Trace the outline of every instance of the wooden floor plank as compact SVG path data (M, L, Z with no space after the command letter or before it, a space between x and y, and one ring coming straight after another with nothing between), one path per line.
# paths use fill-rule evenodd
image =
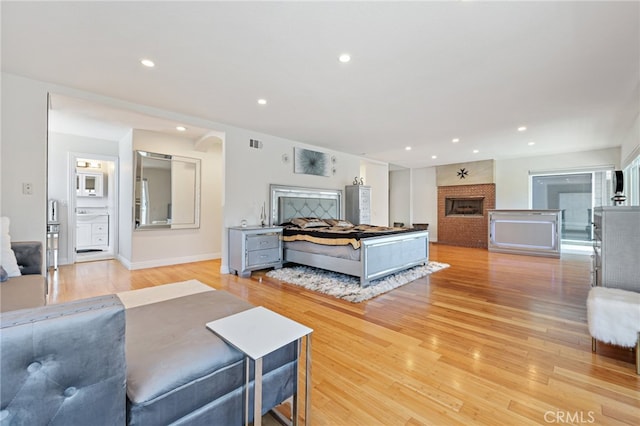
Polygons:
M196 279L218 290L225 290L256 305L262 305L313 328L312 424L317 425L516 425L561 423L557 417L588 420L590 412L599 424L640 425L640 376L636 376L633 351L602 344L594 355L586 323L586 299L590 286L590 257L566 254L559 259L493 253L486 250L431 244L430 258L452 266L366 302L355 304L275 280L258 271L249 278L220 274L220 261L209 261L134 271L128 271L116 261L93 262L61 266L57 272L49 271L49 304L192 279Z

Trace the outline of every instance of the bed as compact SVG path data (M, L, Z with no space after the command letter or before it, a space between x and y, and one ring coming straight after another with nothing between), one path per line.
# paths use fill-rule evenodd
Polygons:
M333 245L319 244L310 239L288 241L286 227L284 234L284 261L310 266L359 277L361 286L368 286L371 281L428 262L429 249L428 242L428 231L424 230L385 228L377 227L370 232L358 230L357 244ZM291 223L294 218L311 218L340 220L342 216L342 190L307 188L271 184L270 189L270 224L277 225Z

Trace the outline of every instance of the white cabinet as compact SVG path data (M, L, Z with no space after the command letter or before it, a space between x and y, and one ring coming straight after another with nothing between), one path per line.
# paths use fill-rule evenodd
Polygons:
M231 274L237 272L238 276L245 277L249 277L252 270L263 269L270 267L278 268L282 267L283 258L282 243L282 227L233 227L229 229L229 265Z
M76 177L76 195L79 197L103 197L104 195L103 174L94 172L77 172Z
M91 245L92 237L91 223L78 223L76 227L76 249L85 249Z
M105 214L78 214L76 228L76 251L101 250L107 249L109 245L109 216Z
M593 266L593 281L592 285L625 289L634 291L638 291L638 277L640 277L640 263L639 259L640 247L640 207L632 206L613 206L611 207L595 207L593 214L594 245Z
M346 200L345 205L345 218L355 225L362 224L371 224L371 187L362 185L349 185L345 187L345 196Z

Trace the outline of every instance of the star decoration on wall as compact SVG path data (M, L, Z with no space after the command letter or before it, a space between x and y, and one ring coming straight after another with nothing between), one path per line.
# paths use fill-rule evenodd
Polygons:
M467 176L469 172L465 169L467 168L462 168L457 172L457 177L458 175L459 179L465 179Z

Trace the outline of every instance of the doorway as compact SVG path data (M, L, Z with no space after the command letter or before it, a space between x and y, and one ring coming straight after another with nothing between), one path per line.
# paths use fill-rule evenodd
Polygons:
M68 244L70 251L70 263L99 260L105 260L114 258L116 253L118 230L118 187L117 180L118 158L93 154L69 153L69 194L70 206L67 219L69 225Z

